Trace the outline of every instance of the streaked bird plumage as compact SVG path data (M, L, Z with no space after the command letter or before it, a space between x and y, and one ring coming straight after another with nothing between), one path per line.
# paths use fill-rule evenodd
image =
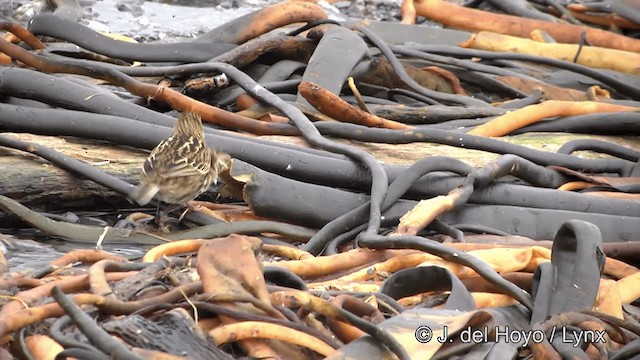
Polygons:
M154 196L165 203L174 204L183 204L193 199L208 189L211 184L217 181L218 173L227 167L229 158L227 154L217 152L206 145L201 117L198 113L185 112L180 115L171 135L155 147L143 165L139 186L134 194L135 199L141 206L150 202Z

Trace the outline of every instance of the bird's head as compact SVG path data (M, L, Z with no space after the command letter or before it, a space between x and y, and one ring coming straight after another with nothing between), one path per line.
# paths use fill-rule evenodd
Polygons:
M201 116L199 114L192 112L184 112L179 115L178 119L174 128L174 134L182 134L196 137L200 139L204 139L204 133Z

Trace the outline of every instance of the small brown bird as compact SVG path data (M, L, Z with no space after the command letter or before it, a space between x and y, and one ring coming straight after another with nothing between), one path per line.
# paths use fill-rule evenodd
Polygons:
M217 182L218 174L228 167L229 155L217 152L206 145L201 117L198 113L186 112L181 113L171 135L156 146L144 163L140 179L140 184L133 194L136 201L141 205L149 203L154 196L167 204L184 204L206 191L211 184Z

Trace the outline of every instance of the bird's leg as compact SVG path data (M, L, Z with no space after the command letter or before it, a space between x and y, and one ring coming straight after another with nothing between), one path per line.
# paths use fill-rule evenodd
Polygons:
M164 210L160 210L160 206L158 203L158 206L156 216L156 223L161 229L165 227L167 220L169 219L169 215L174 211L180 207L180 205L178 204L170 204L165 207Z
M160 201L158 201L157 204L155 217L157 220L160 214Z
M157 224L159 228L163 228L166 219L166 215L165 211L161 211L160 208L161 206L159 200L157 203L155 219L155 223Z
M178 219L178 221L182 221L183 219L189 211L190 209L187 207L182 213Z
M199 206L193 204L190 200L186 204L186 208L182 213L178 220L181 221L186 215L189 211L197 211L197 207Z

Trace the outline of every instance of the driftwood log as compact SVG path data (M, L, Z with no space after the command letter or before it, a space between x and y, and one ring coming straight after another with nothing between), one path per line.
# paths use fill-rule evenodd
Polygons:
M103 208L107 205L111 208L130 205L123 197L89 180L81 179L33 155L0 147L0 195L6 196L18 201L26 206L43 211L54 211L62 209L90 209ZM69 137L64 138L26 134L11 134L19 139L49 147L97 167L106 172L130 183L137 184L140 168L148 153L144 150L110 144L105 142ZM441 145L420 143L412 144L385 144L363 143L355 141L338 140L370 151L378 159L387 164L410 164L425 157L435 155L444 155L453 157L477 167L496 159L499 155L478 151L468 150ZM592 138L610 141L636 149L640 149L640 140L630 137L594 136L550 133L552 134L528 134L504 137L502 140L546 151L555 151L565 142L579 138ZM262 136L267 139L299 145L304 145L304 141L297 137L273 136ZM602 156L584 152L581 156L588 157ZM7 220L5 214L0 214L0 221Z
M106 204L111 208L127 202L124 198L92 181L80 178L34 155L6 148L0 148L0 193L34 209L45 211L53 211L61 209L89 209L104 208ZM16 138L53 148L67 155L93 165L110 174L132 183L136 183L140 167L148 152L91 140L42 136L27 134L14 134ZM1 213L0 222L8 221L6 214Z

